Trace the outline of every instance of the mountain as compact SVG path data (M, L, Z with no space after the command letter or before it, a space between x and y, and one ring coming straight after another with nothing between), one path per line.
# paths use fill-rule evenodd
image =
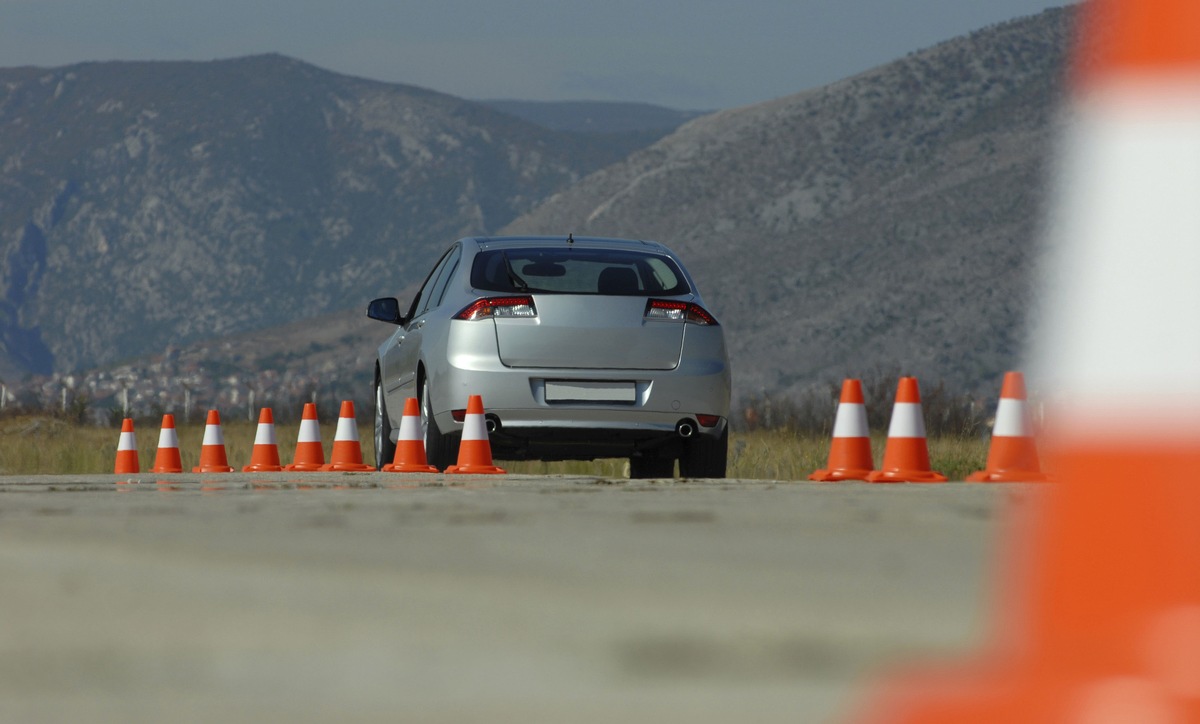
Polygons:
M683 124L709 112L678 110L646 103L624 102L578 101L551 102L500 99L482 101L485 105L552 130L602 139L609 146L625 150L623 156L650 145L673 131Z
M61 389L85 390L98 405L130 385L152 408L207 377L213 403L243 405L289 378L285 399L320 398L331 410L341 394L369 395L371 355L390 330L362 318L366 300L414 285L453 237L477 231L606 234L658 239L679 251L726 330L733 358L735 399L796 393L846 376L896 370L988 396L995 395L1001 372L1017 364L1023 342L1048 168L1063 95L1062 77L1073 12L1062 9L979 30L828 86L691 120L653 145L622 159L578 134L555 132L499 111L434 93L336 76L277 56L204 64L101 64L54 70L0 70L0 220L5 246L0 296L0 342L43 341L57 370L106 365L110 371L46 380L30 397L59 401ZM51 116L44 109L71 95L96 68L125 79ZM135 76L163 74L155 103L133 101L151 85ZM285 103L274 87L295 75L305 79ZM40 141L26 148L9 139L15 125ZM226 76L205 86L199 78L216 70ZM263 330L270 318L291 326ZM132 360L114 373L111 359Z
M967 390L993 395L1003 371L1018 364L1025 335L1049 159L1063 92L1062 78L1073 12L1057 9L962 36L837 83L768 102L704 116L621 162L593 174L502 229L503 233L571 232L656 239L679 251L726 330L734 368L735 396L797 392L816 384L890 368Z
M710 111L677 110L651 104L630 102L569 101L553 102L497 99L481 101L486 105L553 130L579 133L602 134L657 132L665 135L685 123Z
M628 148L596 137L556 132L477 103L418 88L341 76L277 54L208 62L85 63L64 68L0 68L0 379L98 367L184 345L342 310L420 280L432 255L458 236L494 231L554 192L627 154Z

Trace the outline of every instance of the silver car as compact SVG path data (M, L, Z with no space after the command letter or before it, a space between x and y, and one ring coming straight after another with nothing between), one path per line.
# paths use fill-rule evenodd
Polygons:
M656 242L568 237L465 238L454 243L439 259L405 312L395 297L372 300L367 315L398 327L379 348L374 382L375 410L374 436L377 468L392 461L405 398L417 397L428 462L441 470L455 463L469 395L482 395L493 456L499 459L563 460L629 457L631 477L671 477L679 460L679 474L689 477L725 477L731 376L722 327L706 308L693 281L674 252Z

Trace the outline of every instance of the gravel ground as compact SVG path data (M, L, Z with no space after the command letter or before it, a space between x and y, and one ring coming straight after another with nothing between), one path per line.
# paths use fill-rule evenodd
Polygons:
M869 676L897 657L972 648L984 627L1000 508L1013 509L1036 489L1014 485L884 485L749 481L635 481L586 477L395 475L356 473L323 475L116 476L0 478L0 721L49 721L761 722L834 721L860 701Z

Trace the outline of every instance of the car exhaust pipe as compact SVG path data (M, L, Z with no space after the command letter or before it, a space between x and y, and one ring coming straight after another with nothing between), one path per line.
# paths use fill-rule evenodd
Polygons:
M677 423L676 430L677 434L682 438L686 439L693 436L695 432L695 426L690 420L682 420Z
M485 417L485 424L487 432L489 435L493 434L499 430L501 426L500 418L497 415L488 413Z

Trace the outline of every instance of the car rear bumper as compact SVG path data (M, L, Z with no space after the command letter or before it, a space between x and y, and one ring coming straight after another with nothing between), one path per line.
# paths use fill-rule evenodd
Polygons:
M681 418L703 415L727 416L729 406L725 378L708 379L692 377L675 378L663 375L650 378L622 375L606 376L599 371L571 370L571 378L541 371L526 375L517 375L511 372L502 375L452 374L453 385L434 387L444 393L448 389L453 391L443 411L441 401L434 401L439 426L452 410L464 410L470 395L481 394L486 412L497 415L508 425L533 427L577 422L586 425L596 424L616 428L654 427L672 430ZM543 393L546 379L612 383L633 388L634 402L576 401L558 402L548 401Z
M526 369L505 367L495 355L479 354L480 340L468 340L460 349L472 349L471 353L447 355L451 364L430 368L433 412L440 430L447 432L461 429L461 423L454 420L453 411L465 409L470 395L481 394L486 414L497 426L492 446L523 456L546 459L620 456L680 441L679 424L688 423L696 435L719 436L727 424L730 394L730 374L719 335L710 355L688 354L679 368L672 370ZM611 388L614 401L594 400L585 401L561 400L562 394L547 394L548 384L551 390L577 386ZM717 424L706 427L698 424L701 415L718 416Z
M642 453L665 453L671 456L678 456L685 439L679 432L680 424L670 425L606 426L602 423L568 421L535 425L505 425L501 417L499 423L488 437L495 456L502 459L568 460L613 457L630 457ZM703 436L719 437L728 423L723 416L714 427L699 428L693 419L687 422L695 432L693 439Z

